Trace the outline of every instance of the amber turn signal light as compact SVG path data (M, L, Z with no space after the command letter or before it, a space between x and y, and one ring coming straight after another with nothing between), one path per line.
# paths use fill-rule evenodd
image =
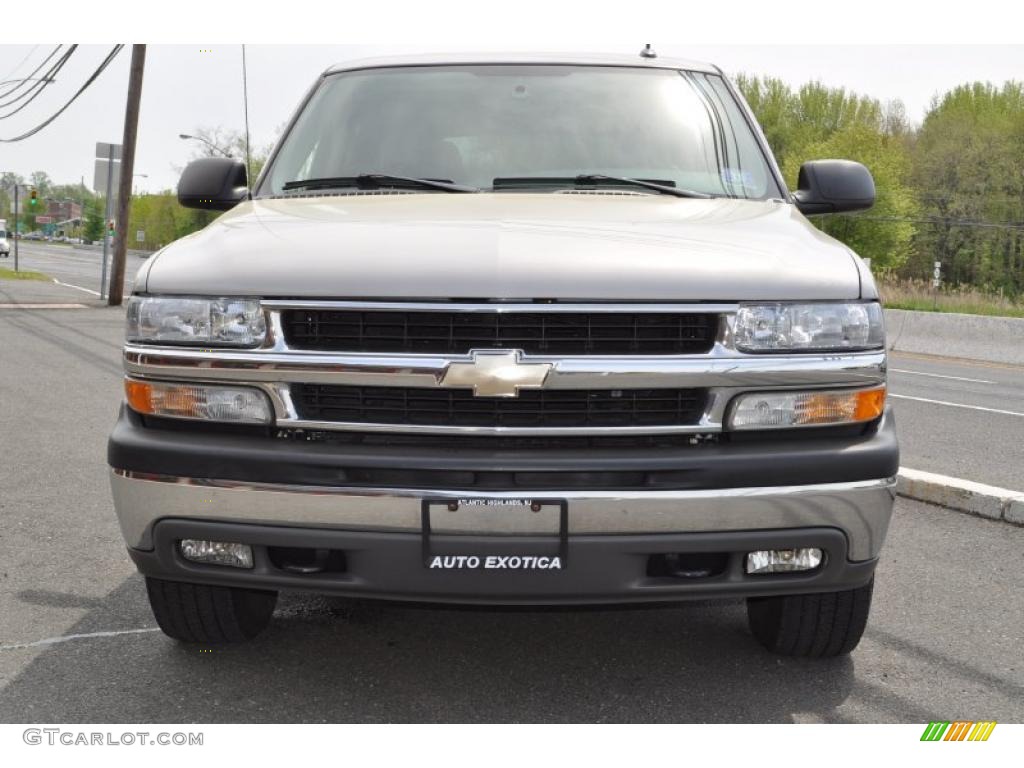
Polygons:
M883 414L886 397L886 387L879 386L868 389L854 390L823 390L796 392L789 391L745 394L738 397L733 405L729 425L734 430L755 429L772 429L857 423L872 421Z
M240 387L225 387L214 385L143 381L125 378L126 401L133 410L142 414L172 418L256 424L268 424L272 419L271 405L265 394L259 390Z

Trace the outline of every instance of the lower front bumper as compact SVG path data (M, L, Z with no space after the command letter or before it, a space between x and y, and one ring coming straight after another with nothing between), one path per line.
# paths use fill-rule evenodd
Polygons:
M346 531L168 519L154 525L152 551L129 550L138 568L145 575L169 580L270 590L289 589L341 595L403 600L499 605L604 604L800 594L857 588L870 580L877 561L850 562L844 533L832 528L646 535L576 535L561 552L556 538L531 536L432 536L428 555L421 534ZM813 572L759 575L744 573L745 554L751 550L816 546L826 552L823 564ZM244 569L192 563L182 557L177 543L185 537L245 543L253 547L253 569ZM663 554L714 555L718 566L710 575L667 573L651 567ZM283 547L292 553L298 548L329 550L331 567L315 572L296 573L278 559Z
M359 532L420 535L423 499L475 499L498 500L540 496L567 501L569 534L574 537L644 534L658 536L711 532L771 531L780 529L833 528L845 535L847 557L855 562L877 559L890 521L895 485L895 478L809 485L657 491L599 491L489 492L285 485L142 474L116 469L110 474L114 501L124 538L131 549L149 550L155 547L154 528L158 521L169 518ZM471 535L485 533L518 536L549 533L548 528L534 526L529 518L515 518L509 526L496 531L493 518L481 511L478 517L469 511L440 533Z

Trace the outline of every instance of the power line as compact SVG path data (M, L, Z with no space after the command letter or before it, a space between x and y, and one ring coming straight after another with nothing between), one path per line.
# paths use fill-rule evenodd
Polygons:
M8 118L16 114L33 102L43 91L47 85L52 84L53 78L65 65L77 48L74 44L36 84L22 95L10 101L0 105L1 107L10 105L27 98L22 104L12 111L4 115L0 115L0 120ZM34 88L35 92L31 93Z
M35 52L40 47L37 43L16 66L5 75L2 82L7 82L14 74Z
M60 116L101 74L123 48L123 44L119 44L114 47L97 69L81 87L59 110L46 120L27 132L12 138L0 139L0 143L13 143L31 137L46 127Z
M1015 230L1024 230L1024 223L979 222L975 221L951 219L938 217L907 217L885 216L873 216L861 214L849 217L854 220L864 220L886 222L916 223L927 224L996 229Z
M54 77L66 63L78 45L73 45L39 78L27 78L22 80L22 85L31 81L33 82L26 91L12 98L8 101L0 103L0 107L5 107L13 105L28 98L28 104L37 97L47 85L52 84Z
M64 45L58 44L36 69L25 78L21 79L17 84L3 93L0 93L0 98L5 98L19 89L27 82L31 81L35 76L61 49Z

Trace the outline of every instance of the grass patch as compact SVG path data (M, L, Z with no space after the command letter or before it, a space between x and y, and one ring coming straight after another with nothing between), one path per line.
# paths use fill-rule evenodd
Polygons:
M966 286L943 287L934 293L930 282L921 280L907 280L879 277L878 284L883 303L887 308L934 312L941 312L1008 317L1024 317L1024 301Z
M15 271L6 267L0 267L0 279L9 280L27 280L48 281L52 280L49 276L41 272L26 270Z

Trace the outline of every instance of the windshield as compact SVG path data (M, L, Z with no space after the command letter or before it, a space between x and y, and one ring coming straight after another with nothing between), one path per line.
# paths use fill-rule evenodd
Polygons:
M552 179L569 186L576 176L592 174L644 179L708 195L749 198L781 196L760 146L721 76L668 69L592 66L476 65L401 67L345 72L326 76L285 138L256 195L304 194L301 189L285 192L285 183L315 179L346 179L369 173L446 181L491 190L495 179L537 179L537 190L553 188Z

